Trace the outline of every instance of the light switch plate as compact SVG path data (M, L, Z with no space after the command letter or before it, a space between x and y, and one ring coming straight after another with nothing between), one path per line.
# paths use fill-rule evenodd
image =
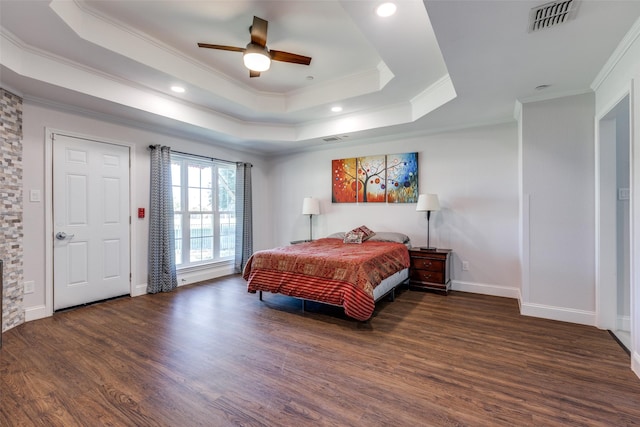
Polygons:
M618 200L629 200L630 196L630 192L629 188L619 188L618 191Z
M29 294L34 293L35 284L34 281L25 281L24 284L24 294Z
M30 201L33 202L40 202L41 200L41 195L40 190L37 190L33 189L31 190L30 191Z

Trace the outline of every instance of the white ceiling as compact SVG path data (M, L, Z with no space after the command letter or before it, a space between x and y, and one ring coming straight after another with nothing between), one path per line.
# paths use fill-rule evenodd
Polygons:
M342 145L367 138L427 132L513 120L514 102L589 92L592 83L616 47L640 16L640 1L581 0L575 18L557 27L530 33L527 26L530 9L546 1L506 0L433 1L397 0L398 12L386 20L375 15L376 1L349 0L229 1L179 0L147 1L93 0L0 0L0 84L27 98L143 126L160 126L164 131L271 155L328 144L325 139L338 136ZM277 62L259 77L251 79L242 63L242 53L197 48L197 42L243 47L250 41L249 30L254 15L269 21L267 47L312 57L311 66ZM184 85L186 92L178 95L169 90L172 84ZM329 111L334 104L344 107L340 114ZM534 88L543 84L551 86L541 92Z

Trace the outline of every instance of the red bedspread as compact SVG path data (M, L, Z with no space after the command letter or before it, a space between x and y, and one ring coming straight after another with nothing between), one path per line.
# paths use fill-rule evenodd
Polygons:
M316 241L256 252L249 259L243 273L244 279L248 281L248 291L254 293L258 291L267 291L305 299L343 306L347 315L359 320L366 320L372 315L375 305L373 290L382 280L409 266L409 256L407 247L400 243L366 241L361 244L344 244L341 239L325 238Z

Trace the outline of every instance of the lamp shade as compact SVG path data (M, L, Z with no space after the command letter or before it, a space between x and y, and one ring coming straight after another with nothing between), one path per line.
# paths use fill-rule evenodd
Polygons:
M439 201L437 194L420 194L417 202L416 211L436 211L440 210L440 206Z
M253 44L254 43L249 43L246 48L243 55L243 61L245 66L250 70L259 72L266 71L270 68L271 58L266 48Z
M313 198L314 197L305 197L303 200L302 214L305 215L317 215L320 213L319 206L319 202L318 200Z

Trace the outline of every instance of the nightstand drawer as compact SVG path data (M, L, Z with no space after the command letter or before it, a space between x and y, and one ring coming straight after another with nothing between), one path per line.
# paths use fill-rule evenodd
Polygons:
M419 269L423 270L439 272L444 271L445 264L444 260L429 259L427 258L411 257L411 269Z
M425 270L411 269L410 272L410 279L415 281L426 282L440 283L444 283L444 270L438 271L429 271Z
M451 249L424 250L418 249L410 249L409 254L410 255L409 284L410 289L433 290L447 294L451 286L450 270L451 256Z

